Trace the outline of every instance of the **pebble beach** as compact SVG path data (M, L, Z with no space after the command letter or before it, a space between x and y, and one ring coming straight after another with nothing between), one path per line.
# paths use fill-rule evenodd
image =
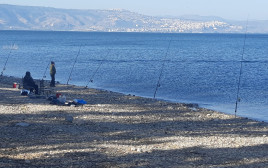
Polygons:
M0 167L78 167L102 167L106 168L127 167L183 167L212 168L235 167L242 168L249 167L256 168L268 167L268 123L253 120L198 107L196 104L174 103L113 92L70 85L57 84L52 93L54 96L57 92L65 96L67 101L71 101L75 99L84 99L88 104L76 106L51 105L46 96L36 97L20 96L20 89L12 87L13 82L21 83L20 78L0 76Z

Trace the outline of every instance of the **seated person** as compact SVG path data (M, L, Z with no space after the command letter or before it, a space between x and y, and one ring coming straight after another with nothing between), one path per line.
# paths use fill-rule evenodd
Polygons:
M32 92L34 91L32 90L35 90L35 94L38 94L38 85L36 85L32 77L31 76L30 72L28 71L27 71L23 79L23 88L25 89L29 89L31 93Z

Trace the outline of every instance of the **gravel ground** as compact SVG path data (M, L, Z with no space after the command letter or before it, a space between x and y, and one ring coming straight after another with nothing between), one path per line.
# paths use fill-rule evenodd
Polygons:
M20 79L9 77L0 77L0 167L110 167L194 167L207 168L236 167L240 168L249 167L255 168L260 167L268 167L268 123L256 121L201 108L193 104L172 103L129 95L68 85L56 85L53 94L60 93L66 96L67 100L80 99L86 100L87 104L83 106L67 106L53 105L47 100L43 98L31 98L20 95L20 90L12 87L13 82L19 82Z

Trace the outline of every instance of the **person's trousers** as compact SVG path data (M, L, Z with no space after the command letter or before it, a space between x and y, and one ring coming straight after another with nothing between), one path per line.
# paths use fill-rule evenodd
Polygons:
M52 74L51 77L51 81L50 85L51 87L55 87L55 74Z

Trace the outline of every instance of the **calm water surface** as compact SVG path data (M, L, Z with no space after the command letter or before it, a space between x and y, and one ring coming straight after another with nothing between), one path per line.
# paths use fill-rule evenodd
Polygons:
M234 114L237 88L242 53L245 36L241 34L171 34L137 33L59 32L17 31L0 31L1 42L0 59L0 69L2 70L8 55L11 52L4 74L17 77L21 77L29 70L35 78L41 79L50 60L55 60L57 69L56 80L66 84L73 65L74 67L69 83L78 85L110 90L130 94L148 97L153 97L161 70L160 86L157 91L156 98L177 102L196 103L203 107L218 110L227 113ZM242 71L240 96L241 100L238 107L238 115L256 119L263 121L268 121L268 39L268 35L261 35L247 34ZM74 66L74 62L81 45L81 51ZM17 49L9 50L14 42ZM49 72L47 71L46 75L49 80ZM89 82L90 78L94 82Z

